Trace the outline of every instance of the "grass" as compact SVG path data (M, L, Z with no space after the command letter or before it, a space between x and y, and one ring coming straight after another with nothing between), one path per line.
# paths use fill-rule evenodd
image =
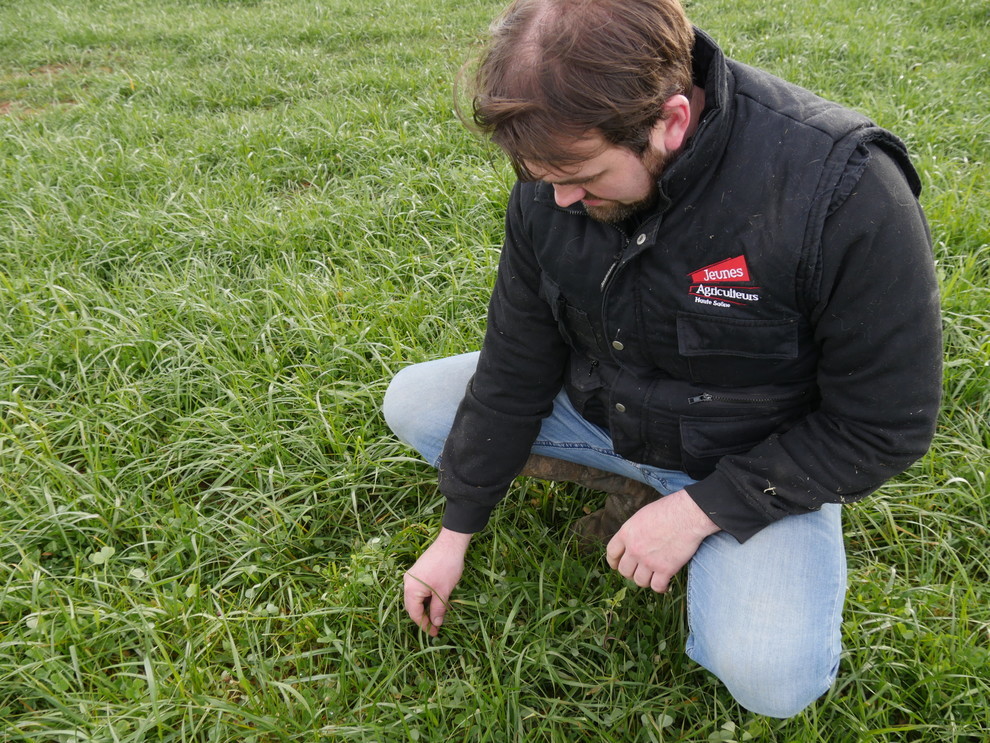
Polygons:
M433 537L442 508L430 471L390 438L377 410L387 381L401 365L477 347L498 252L510 170L461 128L452 111L451 82L498 7L492 3L333 0L82 0L72 3L0 3L0 740L18 742L269 741L984 741L990 737L990 550L987 546L990 383L990 147L986 77L990 12L983 0L812 3L692 2L688 12L737 56L866 112L908 140L923 176L943 292L946 351L945 404L930 455L866 502L845 509L850 571L843 670L834 691L810 710L786 722L749 715L684 655L683 591L657 598L626 584L599 559L578 556L563 532L585 503L581 491L521 480L472 550L453 614L438 642L413 632L401 608L401 573Z

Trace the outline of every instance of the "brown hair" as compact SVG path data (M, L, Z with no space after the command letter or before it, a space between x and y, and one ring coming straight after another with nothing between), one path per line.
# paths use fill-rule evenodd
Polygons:
M665 116L663 105L671 96L691 93L693 30L678 0L515 0L491 26L489 45L474 75L473 122L508 154L520 179L533 179L524 162L565 167L583 159L568 151L575 140L597 130L608 144L623 146L640 155L646 149L651 128Z

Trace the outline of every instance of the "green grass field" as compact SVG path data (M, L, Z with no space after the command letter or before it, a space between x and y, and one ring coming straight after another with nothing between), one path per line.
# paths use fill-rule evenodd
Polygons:
M413 630L401 607L401 574L433 538L442 509L432 472L389 436L378 409L387 381L403 364L477 348L498 253L511 170L460 125L453 112L451 83L499 5L448 0L0 0L0 740L37 743L168 741L950 741L974 743L990 740L990 484L990 107L990 7L985 0L799 0L782 5L748 0L695 0L688 12L737 58L762 66L874 117L907 140L922 174L944 296L946 352L945 405L930 455L867 501L845 509L850 568L843 670L832 693L791 722L746 714L709 675L686 660L683 582L662 598L635 588L563 536L589 495L577 489L520 481L469 554L469 566L440 639L432 641Z

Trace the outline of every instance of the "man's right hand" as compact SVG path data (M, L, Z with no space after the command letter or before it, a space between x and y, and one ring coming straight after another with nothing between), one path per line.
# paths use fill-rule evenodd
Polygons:
M454 532L444 528L433 543L404 575L404 606L411 619L423 630L436 637L443 622L450 596L462 575L466 551L472 535Z

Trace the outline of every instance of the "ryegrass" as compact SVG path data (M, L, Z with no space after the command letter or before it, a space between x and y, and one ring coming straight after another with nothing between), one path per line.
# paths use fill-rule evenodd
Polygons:
M829 696L791 722L754 717L685 657L683 583L664 598L628 586L599 559L579 556L563 534L585 504L582 491L521 481L472 548L450 620L437 642L415 633L401 608L401 573L434 536L442 508L430 471L390 438L377 410L388 378L404 364L477 347L497 256L510 170L461 128L452 111L451 82L498 6L451 2L87 0L71 3L0 3L0 489L0 718L4 740L42 742L402 740L525 741L985 741L990 735L990 550L987 546L990 379L990 225L987 57L990 12L983 0L813 3L693 2L688 12L732 53L868 113L906 138L922 171L943 291L946 347L945 404L931 454L875 497L845 510L850 570L843 672Z

